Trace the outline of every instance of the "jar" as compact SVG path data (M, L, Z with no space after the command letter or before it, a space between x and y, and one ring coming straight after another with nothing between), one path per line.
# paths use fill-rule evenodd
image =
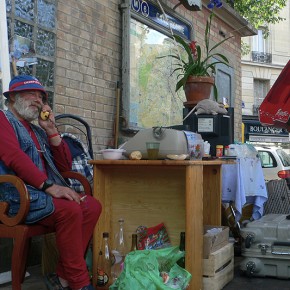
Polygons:
M216 157L222 157L223 155L223 145L216 145Z

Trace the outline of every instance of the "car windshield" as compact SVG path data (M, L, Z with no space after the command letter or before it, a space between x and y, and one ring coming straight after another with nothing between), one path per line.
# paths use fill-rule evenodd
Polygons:
M286 167L290 166L290 156L284 151L282 149L278 149L277 152L278 155L283 165L284 166Z

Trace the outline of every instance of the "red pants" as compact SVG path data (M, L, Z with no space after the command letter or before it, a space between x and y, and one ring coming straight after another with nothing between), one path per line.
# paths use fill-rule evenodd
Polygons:
M101 213L102 208L100 202L91 196L87 196L86 200L78 204L74 201L70 201L65 199L53 199L55 210L50 216L38 222L40 224L53 228L56 232L56 242L59 253L59 260L56 271L57 275L67 280L72 289L79 289L91 283L90 281L84 257L88 244L92 236L94 228Z

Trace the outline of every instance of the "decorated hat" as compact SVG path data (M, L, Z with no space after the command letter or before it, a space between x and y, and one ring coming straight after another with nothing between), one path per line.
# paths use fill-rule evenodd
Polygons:
M10 81L9 86L9 91L4 92L3 95L7 98L9 98L9 94L15 92L25 91L29 90L35 90L43 92L47 98L47 93L42 85L39 81L39 80L32 76L26 75L19 75L21 76L16 76Z

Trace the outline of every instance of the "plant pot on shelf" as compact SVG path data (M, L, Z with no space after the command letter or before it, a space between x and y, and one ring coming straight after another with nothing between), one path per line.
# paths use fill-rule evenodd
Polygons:
M187 101L183 103L185 107L193 107L200 101L205 99L209 99L211 94L211 90L214 84L214 79L213 77L203 76L189 76L189 77L185 85L184 89Z

